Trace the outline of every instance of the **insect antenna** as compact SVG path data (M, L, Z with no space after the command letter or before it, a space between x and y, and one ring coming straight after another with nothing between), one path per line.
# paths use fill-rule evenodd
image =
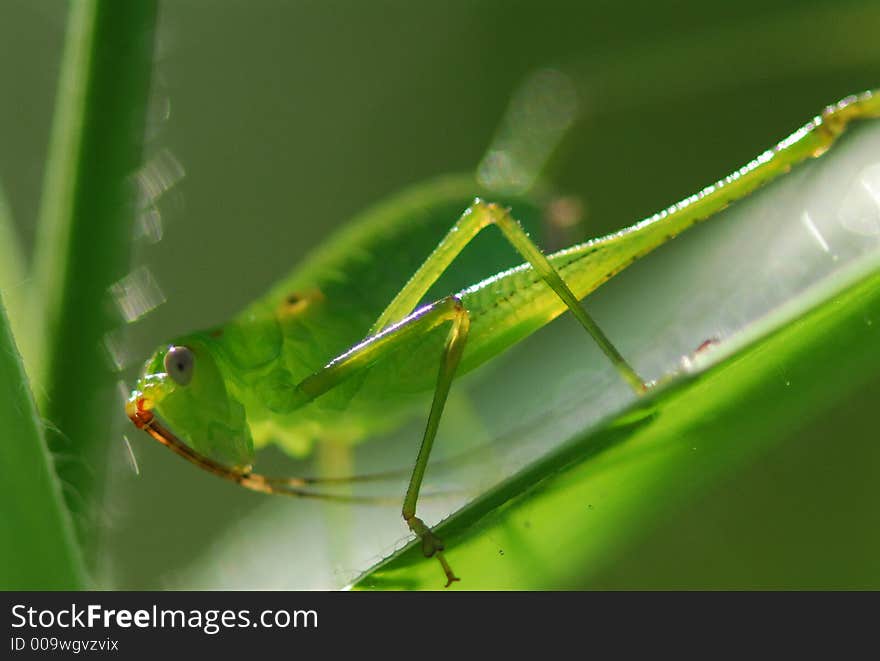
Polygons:
M147 420L139 420L135 423L161 444L180 456L203 469L217 476L254 491L270 494L281 494L296 497L360 504L379 505L399 505L400 499L376 496L357 496L316 492L305 488L320 481L310 478L272 477L249 471L226 466L196 451L180 440L154 417ZM337 483L341 483L346 478L330 478Z
M128 435L123 435L123 439L125 446L127 450L127 454L129 461L131 467L136 476L140 476L140 472L138 463L131 444L127 436Z

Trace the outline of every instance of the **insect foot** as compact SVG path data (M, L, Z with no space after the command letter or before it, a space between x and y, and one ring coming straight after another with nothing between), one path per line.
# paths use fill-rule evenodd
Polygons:
M435 535L423 521L417 517L413 516L409 517L405 517L410 530L420 537L422 545L422 552L426 558L436 557L440 563L442 567L447 580L445 587L449 587L454 582L461 581L455 575L451 567L446 560L442 552L445 548L441 539Z

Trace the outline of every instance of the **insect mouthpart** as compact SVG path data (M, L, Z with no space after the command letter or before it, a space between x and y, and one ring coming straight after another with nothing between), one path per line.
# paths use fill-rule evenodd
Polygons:
M154 417L152 410L154 403L149 398L137 395L126 401L126 413L129 418L137 428L142 429L149 425L152 421Z

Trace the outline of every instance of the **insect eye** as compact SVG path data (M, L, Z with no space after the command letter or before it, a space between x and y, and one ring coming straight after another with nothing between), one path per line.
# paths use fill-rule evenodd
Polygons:
M190 381L192 377L194 366L194 356L191 350L184 346L171 346L167 352L164 359L164 366L166 371L177 384L183 386L187 385Z

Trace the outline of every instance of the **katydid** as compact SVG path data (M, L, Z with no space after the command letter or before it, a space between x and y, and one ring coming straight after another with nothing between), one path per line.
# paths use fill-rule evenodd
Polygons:
M125 407L130 419L159 442L204 469L255 491L296 496L358 500L314 491L318 478L273 478L252 471L255 449L273 442L291 451L304 452L324 437L354 441L370 435L410 410L416 394L434 391L427 423L403 503L402 515L410 530L420 538L425 557L438 557L449 584L457 579L443 554L444 544L417 515L419 493L446 399L454 378L493 358L566 311L572 313L638 395L650 388L583 308L582 299L633 262L804 161L825 152L851 121L880 117L880 93L865 92L828 107L798 131L721 181L626 229L545 256L514 218L518 213L534 211L534 200L526 196L504 199L505 205L476 198L474 179L446 178L406 191L339 231L283 280L224 326L180 337L160 346L148 361ZM495 225L524 263L421 306L429 290L480 230ZM463 208L464 212L449 229L450 220Z

